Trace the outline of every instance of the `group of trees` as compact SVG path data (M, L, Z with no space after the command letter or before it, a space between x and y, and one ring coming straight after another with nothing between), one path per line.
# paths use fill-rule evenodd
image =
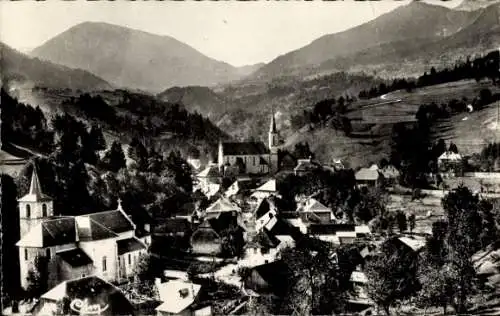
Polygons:
M299 129L308 124L319 124L323 125L328 124L336 130L341 130L347 135L351 134L352 128L349 118L346 116L347 108L355 99L349 96L340 96L338 99L332 98L322 100L316 103L311 110L304 110L302 114L291 116L291 124L294 129Z
M476 58L472 61L469 56L465 61L461 60L456 62L452 69L447 68L437 71L433 66L429 73L426 72L416 80L396 79L389 85L382 83L377 87L373 87L368 90L363 90L359 92L359 98L364 99L376 97L394 91L403 89L410 91L418 87L422 87L456 81L466 79L475 79L477 82L484 78L488 78L495 82L500 79L500 73L498 68L499 60L499 52L495 50L484 56Z
M441 307L446 314L446 308L452 306L455 312L459 314L466 313L470 306L470 301L473 296L480 293L481 287L476 275L472 260L473 254L498 240L499 234L497 226L499 218L490 201L481 199L476 195L472 194L468 188L461 186L450 192L442 201L445 212L445 219L433 223L432 235L428 239L426 245L420 254L412 251L401 252L401 248L395 248L393 243L385 243L380 253L367 262L366 272L368 279L368 293L375 303L389 315L389 309L412 298L417 305L423 308L434 307Z
M197 113L190 113L180 105L161 101L153 97L121 90L116 92L120 94L120 100L113 106L109 105L102 96L85 94L65 100L63 104L70 110L76 109L78 113L89 119L97 121L108 129L119 133L125 132L132 137L155 137L167 135L167 137L173 135L177 138L188 139L195 141L209 141L226 137L210 120Z
M17 99L13 98L1 87L1 96L2 104L1 119L2 123L1 134L1 140L3 144L14 142L19 145L38 148L42 153L48 153L53 150L54 142L54 133L47 128L47 121L40 107L35 107L18 102Z
M482 109L487 105L493 102L500 100L500 94L493 94L489 88L480 89L479 95L471 100L469 100L465 97L460 100L454 99L449 100L448 103L442 103L439 107L437 103L433 102L429 104L424 104L420 106L417 112L417 118L421 118L425 117L430 123L432 123L440 119L448 118L452 115L469 111ZM472 105L472 108L468 107Z

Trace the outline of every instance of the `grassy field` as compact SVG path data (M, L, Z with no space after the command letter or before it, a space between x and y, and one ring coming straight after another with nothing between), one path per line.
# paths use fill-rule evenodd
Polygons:
M415 121L415 114L421 104L428 104L434 101L439 105L453 99L460 99L464 97L470 100L478 96L481 89L488 88L494 93L499 93L500 89L487 81L478 83L473 80L460 81L417 89L412 92L396 91L383 96L368 100L359 101L350 106L348 115L353 125L353 132L351 136L347 137L329 127L311 128L305 128L293 134L286 140L285 147L293 147L294 143L308 141L319 160L327 162L335 158L340 158L345 160L353 167L365 166L378 161L389 154L392 128L395 123ZM497 104L491 104L480 111L469 113L462 113L445 120L437 122L433 128L433 136L434 140L442 138L448 142L453 141L462 153L467 154L480 151L484 144L495 140L499 133L496 129Z

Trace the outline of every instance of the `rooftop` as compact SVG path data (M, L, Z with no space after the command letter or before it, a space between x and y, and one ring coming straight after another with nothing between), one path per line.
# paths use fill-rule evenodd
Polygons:
M263 142L226 142L222 144L223 150L223 154L231 156L232 155L258 155L269 154L269 149L265 146Z
M93 262L88 256L88 255L79 248L75 248L69 250L61 251L56 254L59 257L64 261L73 267L77 267L84 266L90 264L94 263Z
M374 181L378 179L380 175L378 171L379 170L376 170L368 168L363 168L356 172L355 176L356 180L361 181Z
M127 253L139 250L146 249L146 246L136 238L132 237L133 238L122 239L124 240L118 240L117 243L118 254L119 256Z
M180 313L193 304L195 300L201 289L201 285L189 282L178 280L173 280L163 283L157 284L157 288L159 293L160 299L163 303L155 309L161 312L173 314L178 314Z

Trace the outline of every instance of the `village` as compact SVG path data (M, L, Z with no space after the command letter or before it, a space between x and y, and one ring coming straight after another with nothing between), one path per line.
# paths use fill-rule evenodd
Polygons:
M311 157L297 159L291 155L279 155L279 135L273 113L270 120L267 146L261 142L219 143L217 158L203 167L199 159L188 159L193 175L193 200L168 217L152 218L141 225L136 225L119 200L117 209L75 216L55 216L53 197L44 194L44 184L39 178L34 162L27 194L18 199L21 239L17 242L20 280L22 287L27 290L43 277L47 290L42 296L14 302L3 314L60 315L69 313L187 315L252 314L274 313L262 307L266 300L281 300L289 296L288 286L295 277L290 271L289 261L297 259L300 264L325 265L325 271L315 271L324 277L332 271L347 273L338 288L343 298L331 304L341 304L345 313L365 315L378 313L377 304L367 292L370 275L364 272L367 262L389 246L396 253L418 258L433 234L433 222L444 217L441 201L449 191L461 185L466 185L475 193L492 199L500 196L500 172L463 172L464 158L453 147L438 156L438 174L443 184L435 190L412 190L399 185L400 170L389 164L379 166L375 164L353 171L346 168L343 161L334 158L330 164L320 164ZM328 188L323 181L314 181L326 175L341 175L347 190L351 190L350 184L370 201L356 216L341 211L342 200L335 208L320 201ZM381 224L381 217L375 215L380 206L395 219ZM83 290L93 292L90 305ZM319 253L325 255L324 261L315 261ZM474 266L481 273L481 263ZM301 185L307 188L297 190Z

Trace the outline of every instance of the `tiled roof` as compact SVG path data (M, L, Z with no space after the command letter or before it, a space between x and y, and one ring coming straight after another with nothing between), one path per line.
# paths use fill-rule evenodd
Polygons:
M206 209L207 214L208 213L214 212L218 213L223 212L242 211L241 210L238 206L227 199L222 197L215 202Z
M112 210L110 211L95 213L88 215L83 216L88 216L93 220L98 223L115 233L121 233L135 229L132 224L128 218L119 210Z
M316 235L334 235L338 232L351 232L355 233L355 225L347 224L311 224L308 229L309 234Z
M160 222L154 225L153 233L158 234L167 234L186 233L191 230L191 224L187 219L183 218L166 218L158 221Z
M222 143L223 149L223 155L258 155L269 154L269 149L265 146L263 142L235 142L231 143Z
M134 308L122 292L115 286L95 276L81 278L62 282L41 296L41 300L37 305L42 308L47 301L52 302L57 301L61 301L65 296L71 301L78 299L83 301L87 300L88 304L93 305L95 304L101 307L100 315L132 315L135 313Z
M57 256L59 257L73 267L77 267L84 266L90 264L94 263L93 262L84 251L79 248L57 252Z
M88 216L77 216L76 219L77 228L79 239L82 241L86 241L99 240L117 237L118 235L114 232Z
M211 165L207 167L202 171L196 175L197 177L202 178L216 178L221 176L219 172L219 169L217 165Z
M117 241L118 255L123 255L123 254L143 249L146 249L145 245L136 238L132 237L133 238L129 238Z
M321 168L321 165L315 162L308 159L299 159L298 161L298 165L293 169L296 171L309 171Z
M458 161L462 159L462 156L459 154L450 151L446 151L448 152L444 152L440 157L439 155L438 160L447 160Z
M275 179L271 179L256 189L254 190L257 191L274 192L278 191L277 190L276 180Z
M332 210L321 203L315 199L313 198L309 198L311 199L308 199L305 205L302 210L302 211L307 212L332 212Z
M378 170L375 170L367 168L363 168L356 172L355 177L357 181L362 180L374 181L378 179L380 174L379 174Z
M272 207L268 199L267 198L263 198L257 207L256 211L255 212L255 218L259 219L260 218L270 211L272 208Z
M269 285L269 289L275 294L282 293L286 290L287 286L286 285L290 278L290 271L286 263L280 260L271 263L267 263L262 265L256 266L252 269Z
M163 313L174 314L178 314L180 313L193 304L201 289L201 285L193 283L183 281L179 280L172 280L165 283L157 284L158 294L159 292L160 300L164 302L156 308L156 310Z

